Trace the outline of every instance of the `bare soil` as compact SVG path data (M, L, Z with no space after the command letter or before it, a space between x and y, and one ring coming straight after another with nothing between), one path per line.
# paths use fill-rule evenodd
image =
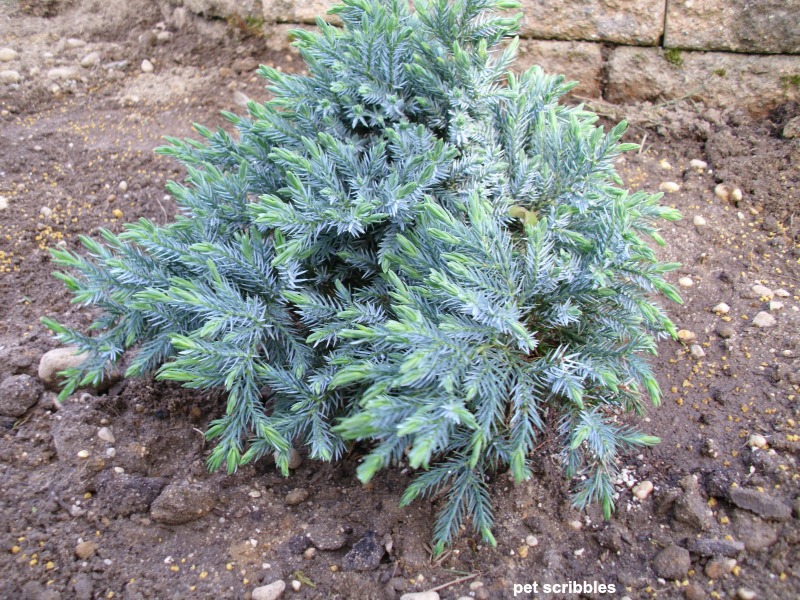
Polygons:
M498 548L485 548L467 532L450 552L432 562L428 546L436 502L398 508L410 474L405 469L388 470L365 488L354 478L359 449L335 466L307 460L285 480L266 460L232 475L207 473L202 431L225 407L218 394L203 395L149 380L123 380L101 393L81 391L59 407L51 390L23 418L0 418L0 598L248 598L254 588L283 578L290 598L394 598L403 593L439 588L440 597L512 598L515 584L593 582L616 585L615 594L541 594L537 597L732 598L744 586L763 599L800 597L799 404L800 241L795 217L800 199L800 144L780 136L786 123L800 113L796 105L782 106L763 121L742 113L682 104L619 107L600 103L594 108L610 117L630 117L629 140L643 143L642 151L620 159L619 171L630 188L656 191L667 180L681 185L664 199L686 216L662 233L669 243L660 256L684 264L673 280L688 276L694 285L682 289L684 304L667 307L679 327L697 335L694 343L663 341L655 367L666 400L637 424L664 441L658 447L627 457L616 514L606 522L595 508L581 514L571 508L552 442L546 440L533 459L535 479L516 487L503 472L492 481ZM207 21L148 2L29 2L0 2L0 45L15 48L18 58L0 67L20 72L22 82L0 86L0 193L8 202L0 216L0 378L36 373L40 355L57 345L38 319L46 315L76 326L90 323L88 311L71 304L66 290L52 278L48 246L79 247L78 235L97 237L100 226L116 231L141 216L163 224L176 212L163 184L184 177L180 166L151 152L164 135L192 136L191 122L220 126L219 110L243 111L243 97L267 98L255 69L260 62L288 69L300 67L294 53L271 51L245 24ZM165 525L152 518L148 485L158 492L169 483L178 488L199 485L214 509L184 524ZM657 556L672 545L689 550L690 561L673 581ZM651 496L639 501L629 486L647 480L656 486ZM722 199L713 193L719 182L742 191L741 199ZM767 329L752 326L760 311L772 313L777 323ZM770 298L751 289L758 283L789 296ZM750 449L750 434L765 435L768 447ZM79 61L94 51L101 55L98 63L82 68ZM114 432L113 445L96 436L104 425ZM736 560L736 567L717 569L724 552ZM731 485L753 492L757 501L742 500ZM81 558L75 548L85 541L97 544ZM731 306L726 317L711 311L721 301ZM691 168L690 159L707 160L706 170ZM60 67L74 70L66 79L50 71ZM154 63L154 73L140 71L144 58Z

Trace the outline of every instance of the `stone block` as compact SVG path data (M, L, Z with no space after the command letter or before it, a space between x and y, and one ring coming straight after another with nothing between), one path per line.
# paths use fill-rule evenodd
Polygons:
M573 91L578 94L598 98L602 96L602 78L603 58L601 52L601 45L589 42L521 40L518 58L512 67L513 71L520 72L536 65L541 66L545 72L552 74L564 74L568 80L581 82Z
M674 48L704 50L719 50L739 52L800 54L800 0L703 0L667 0L667 14L664 46Z
M657 45L663 35L665 6L664 0L521 0L521 11L524 15L521 27L521 36L543 39L598 41L638 45Z
M690 98L718 107L739 106L755 114L765 114L781 103L800 98L800 56L782 55L756 55L710 52L682 52L657 48L618 47L613 49L608 59L606 100L619 103L634 101L663 101Z

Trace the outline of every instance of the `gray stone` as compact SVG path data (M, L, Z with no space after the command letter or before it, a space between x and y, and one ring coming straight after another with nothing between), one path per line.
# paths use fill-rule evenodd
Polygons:
M344 570L351 571L371 571L377 569L385 552L385 548L374 532L370 531L356 543L345 556L342 563Z
M664 23L665 3L661 0L522 0L521 10L513 10L511 13L522 12L521 35L545 39L599 41L639 45L657 45L663 33Z
M752 55L712 52L681 52L669 55L670 61L661 48L616 47L611 51L608 61L608 84L604 97L611 102L656 101L690 98L718 107L739 106L755 114L765 114L777 105L800 97L800 86L795 85L792 78L800 72L800 59L795 56Z
M753 489L736 486L729 489L729 497L732 503L739 507L755 513L764 518L774 520L783 521L791 518L791 507L785 504L780 500L773 497L763 492Z
M311 526L308 531L308 536L311 542L317 549L325 551L331 551L340 549L346 543L347 537L343 531L342 532L338 526L324 523Z
M91 52L83 57L80 61L80 65L85 68L92 68L98 65L101 61L101 57L99 52Z
M732 338L735 334L735 329L730 325L722 323L717 326L715 331L720 338L724 339L728 339Z
M284 580L278 580L267 585L258 587L253 590L251 596L252 600L276 600L281 597L286 587Z
M719 539L701 538L699 539L691 539L688 544L688 548L690 552L702 556L718 556L731 557L735 556L740 552L744 551L745 545L741 542L733 540Z
M103 501L105 512L115 516L128 516L132 514L147 512L154 501L159 495L168 482L166 478L160 478L114 473L109 470L102 473L98 478L97 486L99 499Z
M778 532L775 526L760 519L739 511L735 511L733 522L733 526L737 537L744 541L745 549L749 552L760 552L770 547L776 543L778 539Z
M22 79L22 77L18 71L14 70L4 70L0 72L0 85L5 84L14 84L19 83Z
M215 490L210 485L202 483L175 483L166 487L151 505L150 513L152 518L156 521L167 524L180 524L195 520L209 513L216 506L217 495Z
M708 508L705 501L699 492L699 486L696 479L692 476L686 476L679 483L685 492L676 499L673 509L673 515L676 520L689 526L695 529L706 530L710 529L714 523L713 514Z
M568 81L576 80L580 84L574 89L574 93L599 98L602 94L602 79L603 61L600 45L586 42L535 40L521 40L517 60L511 67L516 72L520 72L529 68L534 65L540 65L546 73L561 74L565 75Z
M653 567L657 575L667 580L682 580L686 577L691 564L691 559L688 550L673 544L664 549L657 554L653 562Z
M88 574L80 573L73 578L72 585L75 600L92 600L93 596L93 583L91 578Z
M8 377L0 383L0 415L12 417L18 417L22 416L32 407L37 403L44 389L43 385L35 378L25 374Z
M760 0L756 2L744 0L668 0L664 46L673 48L743 52L800 54L800 21L797 17L800 12L800 0Z
M765 311L761 311L753 318L752 322L753 326L760 328L768 328L774 326L777 322L774 316L769 313Z
M80 70L76 67L69 66L67 67L56 67L47 71L47 78L52 80L67 81L71 80L75 81L80 80L81 76Z

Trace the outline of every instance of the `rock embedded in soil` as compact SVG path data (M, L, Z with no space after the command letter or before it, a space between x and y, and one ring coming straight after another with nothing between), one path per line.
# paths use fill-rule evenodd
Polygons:
M675 501L673 508L673 515L676 520L689 526L695 529L706 530L710 529L714 523L713 515L707 506L699 491L697 479L690 475L683 478L678 484L685 490Z
M297 450L293 448L290 454L288 466L290 470L295 470L301 466L303 461L301 455Z
M693 219L693 224L698 227L702 227L708 224L704 217L700 215L696 215Z
M748 445L752 448L756 448L761 449L766 448L768 444L767 439L763 436L759 434L751 434L748 439Z
M65 67L56 67L48 70L47 74L47 78L52 80L67 81L78 81L82 77L78 67L67 66Z
M677 332L677 336L679 340L685 343L691 342L691 341L695 340L697 336L693 331L682 329Z
M342 563L344 570L351 571L371 571L377 569L385 552L385 548L374 532L370 531L363 537L355 543L351 549L345 556Z
M347 536L338 526L327 524L317 524L310 527L307 533L309 541L318 549L325 551L332 551L337 550L343 547L347 540Z
M745 546L742 542L734 540L705 538L696 538L690 540L688 544L689 552L702 556L710 557L714 556L733 557L745 550Z
M728 304L721 302L715 306L712 310L715 314L724 315L729 314L730 308Z
M304 502L309 498L309 493L307 489L301 488L296 488L287 493L284 500L286 505L291 506L295 506L300 504Z
M678 281L679 285L684 288L689 288L693 286L694 286L694 282L692 278L687 276L683 277L681 277Z
M778 499L758 490L734 486L729 491L729 497L731 502L740 508L748 510L764 518L779 521L784 521L791 518L791 508Z
M92 52L82 57L80 61L80 65L85 68L92 68L97 66L101 61L101 55L97 52Z
M101 427L98 431L97 435L99 439L103 441L111 444L115 443L115 437L112 432L110 428L106 427Z
M400 600L440 600L440 597L437 591L431 590L420 592L411 592L403 594L400 598Z
M744 542L745 548L748 552L760 552L774 545L778 539L778 532L775 526L760 519L737 510L734 514L733 525L737 538Z
M282 580L277 580L267 585L254 588L251 594L251 600L276 600L281 597L286 588L286 583Z
M150 477L104 472L97 479L98 500L103 501L106 513L115 516L127 516L137 513L146 513L167 484L168 480L164 478Z
M143 73L153 73L154 71L154 67L153 63L149 60L148 59L144 59L141 64L140 68Z
M653 567L657 575L667 580L682 580L686 577L691 564L691 559L688 550L674 544L664 549L657 554L653 562Z
M57 384L59 378L58 373L68 368L80 366L89 356L85 353L75 353L79 350L75 347L61 347L46 352L40 359L38 370L38 376L46 385L51 386Z
M768 328L774 326L777 322L774 316L769 313L765 311L761 311L754 317L752 321L752 325L759 328Z
M216 506L217 496L215 489L207 483L175 483L167 486L151 505L150 514L155 521L167 524L180 524L195 520L209 513Z
M702 586L696 582L692 582L684 589L684 595L687 600L703 600L706 598L706 594Z
M723 339L728 339L732 338L735 334L735 329L730 325L722 323L718 325L715 330L718 336Z
M751 290L755 293L757 298L761 298L767 300L771 300L774 296L774 292L769 288L761 284L756 284L751 287Z
M672 181L664 181L659 185L659 189L665 192L670 193L674 193L680 190L681 186L677 183Z
M18 53L13 49L8 47L0 48L0 62L10 62L18 58Z
M11 417L21 417L32 407L38 402L40 397L44 390L42 383L35 378L25 374L7 377L0 384L0 415Z
M652 482L648 480L646 480L637 484L632 488L632 492L634 496L640 500L644 500L653 492L654 486Z
M690 348L690 352L693 357L699 359L705 357L706 354L702 347L698 344L692 344Z
M735 559L729 558L714 558L707 563L704 570L705 573L708 578L714 580L719 580L731 573L737 562Z
M18 71L14 70L4 70L0 72L0 84L14 84L18 83L22 81L22 76Z
M75 548L74 552L77 557L82 560L85 560L89 558L94 555L98 547L97 543L90 541L83 541L78 544Z
M692 159L689 164L691 168L698 170L705 170L708 166L707 162L699 159Z

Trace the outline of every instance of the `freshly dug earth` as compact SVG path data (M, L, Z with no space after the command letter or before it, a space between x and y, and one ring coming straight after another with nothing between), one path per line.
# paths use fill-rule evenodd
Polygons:
M105 391L80 391L60 406L37 378L40 355L57 345L38 321L45 314L72 325L88 325L90 317L53 278L47 247L60 244L75 250L81 233L97 238L100 226L119 232L123 223L143 216L162 224L176 214L163 183L184 177L178 165L152 153L163 135L190 136L192 121L217 126L221 109L240 111L244 97L267 98L255 72L259 62L290 69L301 64L292 52L272 53L246 26L206 21L130 1L125 12L87 15L86 3L26 2L17 7L0 3L0 39L19 54L0 68L19 72L22 81L0 87L0 278L0 386L3 411L0 450L0 598L248 598L257 587L284 580L287 598L388 598L438 588L440 597L512 598L515 584L586 582L616 586L614 594L586 593L585 597L678 598L734 597L793 598L800 596L798 353L800 293L797 209L800 198L800 145L781 136L800 111L789 104L759 122L739 113L683 106L595 107L608 114L633 116L629 140L645 142L643 150L621 158L617 166L627 186L654 191L671 181L665 200L686 217L663 232L668 244L660 256L684 264L672 278L681 284L685 304L668 307L685 341L663 341L655 370L665 394L664 405L636 423L664 442L626 460L616 513L607 523L594 508L583 514L571 509L552 440L544 438L533 460L534 480L516 487L504 472L493 478L498 548L485 548L468 530L453 549L433 562L427 546L438 501L399 508L399 500L412 475L403 466L385 471L365 488L354 477L361 447L334 466L305 460L285 480L267 460L230 475L207 473L203 430L225 407L220 394L202 395L152 380L121 380ZM691 159L707 161L706 169L690 166ZM152 73L141 71L144 58L154 66Z

